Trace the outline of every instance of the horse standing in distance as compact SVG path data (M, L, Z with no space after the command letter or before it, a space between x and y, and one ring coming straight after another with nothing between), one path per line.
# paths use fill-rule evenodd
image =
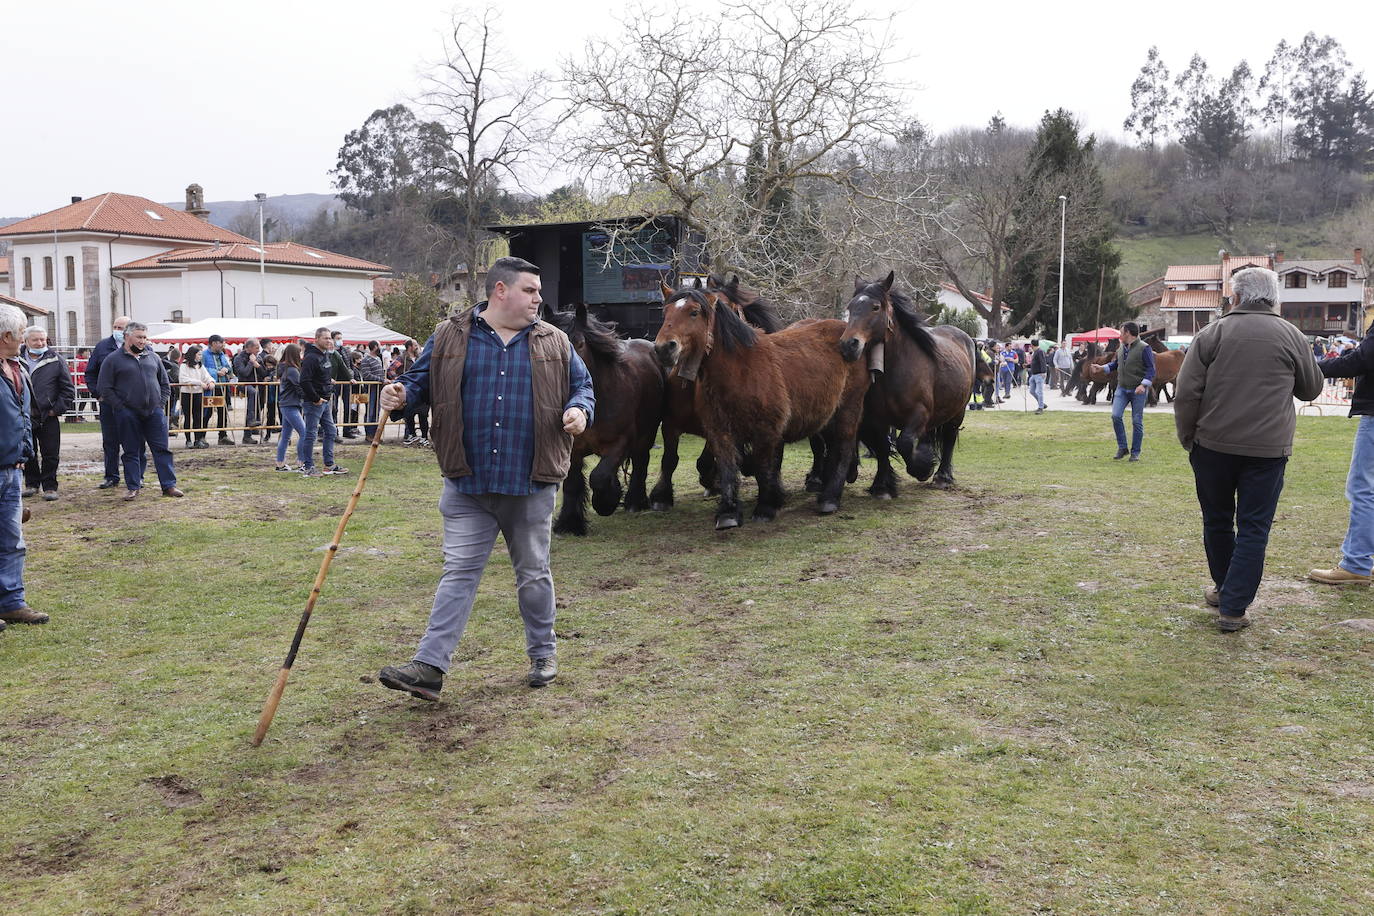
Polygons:
M693 289L665 292L664 322L654 342L659 361L687 381L695 381L694 405L718 465L719 504L715 521L717 530L735 528L742 522L738 495L742 455L750 454L760 491L753 515L756 520L773 520L785 500L779 470L783 444L820 433L826 444L824 484L816 509L824 515L837 511L853 454L869 376L864 364L846 361L838 351L844 323L834 320L804 322L771 335L761 334L744 321L721 293Z
M910 475L923 482L935 472L934 485L943 488L954 484L953 454L975 380L978 362L971 337L953 326L928 327L909 298L892 288L895 276L891 271L882 281L869 283L856 279L855 294L847 308L847 321L840 347L843 358L866 367L865 353L876 343L884 343L884 368L867 392L860 436L878 460L878 470L868 492L879 498L893 498L898 491L888 454L887 437L890 427L900 430L896 445ZM935 446L940 448L937 472Z
M621 502L620 468L628 461L631 469L623 505L627 512L638 512L649 508L646 484L651 450L658 432L664 400L664 376L648 340L623 340L616 335L614 323L604 322L589 314L585 304L577 304L573 313L546 311L545 317L569 336L575 350L589 368L597 398L595 421L574 439L569 473L565 483L562 506L552 530L581 536L587 534L587 483L583 468L587 455L602 456L590 476L591 504L598 515L610 516Z

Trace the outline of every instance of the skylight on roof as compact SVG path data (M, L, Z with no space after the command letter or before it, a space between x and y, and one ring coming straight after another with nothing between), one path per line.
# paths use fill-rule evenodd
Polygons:
M324 256L314 251L306 250L305 254L311 257L321 260L325 259Z
M149 210L144 210L145 214L152 219L159 221L163 221L164 218L159 214L153 211Z
M264 254L263 249L256 246L249 245L248 248L252 251L260 254Z

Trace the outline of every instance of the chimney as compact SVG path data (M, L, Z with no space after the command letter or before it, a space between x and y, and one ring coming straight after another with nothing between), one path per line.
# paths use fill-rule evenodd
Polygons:
M1281 264L1284 259L1284 251L1281 249L1277 249L1274 254L1274 260L1275 264Z
M72 196L70 199L72 204L76 204L82 202L83 198L80 196Z
M203 220L208 222L210 211L204 207L202 186L194 183L187 186L186 195L185 211Z
M1363 264L1363 250L1361 246L1353 249L1353 259L1356 266L1359 266Z

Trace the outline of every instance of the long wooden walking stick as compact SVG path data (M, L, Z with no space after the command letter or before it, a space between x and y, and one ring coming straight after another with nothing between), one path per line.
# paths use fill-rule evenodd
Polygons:
M327 549L286 657L268 696L251 743L255 747L260 746L272 722L285 688L286 683L329 568L337 552L346 527L357 505L385 431L388 411L379 411L378 424L353 493L338 524L332 541Z

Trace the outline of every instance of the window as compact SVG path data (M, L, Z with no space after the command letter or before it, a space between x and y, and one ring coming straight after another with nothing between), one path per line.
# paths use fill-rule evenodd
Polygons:
M1199 331L1209 323L1213 315L1212 310L1182 310L1177 313L1177 320L1178 324L1177 333L1182 334L1193 334Z
M66 313L67 335L67 344L75 346L78 338L78 321L77 312L73 310Z
M45 318L45 325L50 343L55 345L57 325L57 315L51 311Z
M1343 304L1329 304L1327 307L1327 313L1326 317L1328 324L1336 322L1343 327L1346 319L1346 306Z
M1285 288L1292 289L1299 289L1307 287L1307 279L1306 275L1298 271L1294 271L1285 276Z
M174 323L186 323L185 320L183 310L173 310L169 319L169 322Z
M49 256L43 257L44 279L44 289L52 289L54 280L53 275L53 259Z
M76 287L76 277L74 256L65 256L64 260L65 264L65 288L73 291Z
M1201 290L1205 289L1205 283L1189 283L1186 288L1189 290Z
M319 317L336 317L338 313L334 311L321 311L318 313Z
M1328 288L1346 288L1348 283L1348 275L1342 271L1335 271L1328 276Z
M32 265L31 258L25 256L22 260L23 278L23 289L29 290L33 288Z

